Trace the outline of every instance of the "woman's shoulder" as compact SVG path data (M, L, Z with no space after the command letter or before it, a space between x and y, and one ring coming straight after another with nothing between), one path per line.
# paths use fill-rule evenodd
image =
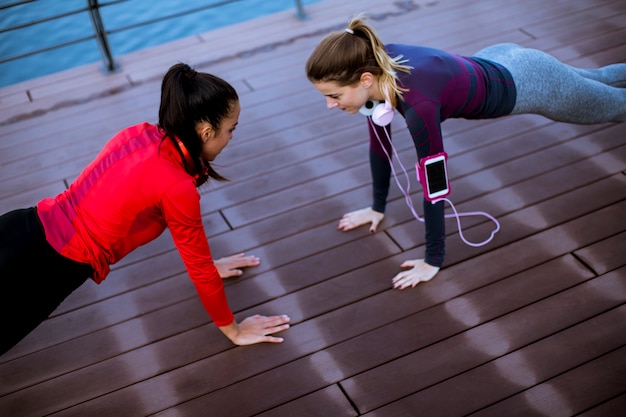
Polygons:
M163 137L162 133L159 131L159 127L155 125L148 122L143 122L128 126L118 133L128 137L135 137L147 135L150 136L156 136Z
M431 47L419 45L415 45L401 44L390 43L385 45L386 50L390 55L395 56L400 54L409 57L419 57L434 56L449 55L446 51L439 49Z
M116 148L126 146L127 143L141 141L141 142L152 143L159 141L162 136L159 132L159 127L146 122L142 122L134 125L128 126L118 131L106 144L105 148Z

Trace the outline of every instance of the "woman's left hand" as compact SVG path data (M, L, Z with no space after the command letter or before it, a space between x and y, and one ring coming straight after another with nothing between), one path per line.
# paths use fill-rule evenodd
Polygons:
M411 267L411 269L398 273L392 280L393 286L395 288L404 289L410 286L415 287L420 282L428 281L434 277L438 272L440 268L427 264L422 258L417 260L408 260L401 264L402 269L403 268Z
M251 255L247 256L243 253L237 254L215 260L214 263L221 277L226 278L239 276L243 274L243 272L241 268L260 265L260 260L258 257Z

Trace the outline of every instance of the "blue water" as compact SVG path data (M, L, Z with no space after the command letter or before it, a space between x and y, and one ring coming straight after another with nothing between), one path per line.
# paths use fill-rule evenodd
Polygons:
M202 33L225 26L282 11L292 10L294 19L298 10L295 0L242 0L186 15L169 19L132 29L116 32L116 29L212 4L221 4L224 0L130 0L114 3L110 0L101 0L100 12L106 30L114 32L108 35L109 46L114 57L174 40ZM7 32L0 33L0 60L59 44L95 35L89 14L84 11L58 19ZM92 39L0 64L0 87L8 85L94 62L103 62L97 43ZM40 0L0 10L0 30L48 17L85 9L87 0ZM321 0L302 0L306 13L306 6ZM15 0L0 0L0 6L17 2Z

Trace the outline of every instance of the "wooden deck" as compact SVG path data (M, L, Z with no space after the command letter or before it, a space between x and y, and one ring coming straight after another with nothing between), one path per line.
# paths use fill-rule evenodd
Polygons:
M626 60L626 0L431 1L328 0L306 7L310 20L297 21L292 10L118 58L122 71L105 77L96 64L0 89L0 211L29 206L62 190L113 134L128 125L157 118L161 77L169 66L181 60L230 80L240 92L243 110L234 140L218 159L217 169L233 181L202 188L207 235L216 258L242 251L260 256L263 264L226 283L230 304L239 319L252 314L289 314L293 323L281 345L233 346L207 318L168 233L122 260L100 286L90 281L70 296L47 321L0 359L0 417L50 416L382 417L405 416L625 416L626 399L626 123L585 126L556 123L537 116L516 116L486 121L448 120L443 127L453 190L451 197L460 211L483 210L497 217L503 227L490 244L476 249L461 243L454 220L448 222L448 256L438 277L407 291L392 290L390 281L403 261L423 254L423 224L413 219L395 183L382 229L372 235L364 228L345 233L335 230L342 213L370 204L370 182L365 119L326 109L324 100L305 79L304 64L311 50L328 31L342 28L354 13L366 10L385 41L416 43L468 54L496 42L514 42L546 50L570 64L593 67ZM395 143L405 166L413 166L414 149L401 119L394 120ZM486 238L493 225L478 218L463 219L465 236L476 242ZM416 184L412 189L418 203L422 192Z

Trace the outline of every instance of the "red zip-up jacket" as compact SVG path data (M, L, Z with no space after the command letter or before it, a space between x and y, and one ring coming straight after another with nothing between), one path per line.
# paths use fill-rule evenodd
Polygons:
M42 199L37 205L37 210L48 241L60 254L75 261L90 264L94 270L93 280L98 284L110 273L110 267L136 248L157 238L167 227L206 310L217 326L229 325L234 319L227 302L222 280L213 262L203 225L200 208L200 196L193 177L186 172L181 157L169 139L163 140L163 133L158 127L148 123L142 123L125 129L115 135L69 187L54 198Z

